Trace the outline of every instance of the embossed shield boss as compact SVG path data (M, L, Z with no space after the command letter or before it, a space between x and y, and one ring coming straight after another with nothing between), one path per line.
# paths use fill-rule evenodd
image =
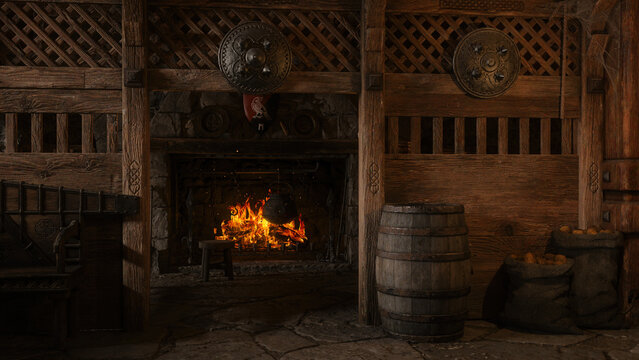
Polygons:
M272 25L261 22L248 22L231 29L223 38L218 55L219 66L223 74L230 84L241 92L247 94L265 94L271 92L279 87L289 74L292 63L292 52L284 36Z
M462 39L455 50L453 61L453 68L459 86L470 95L480 98L491 98L501 95L513 85L519 73L521 61L518 49L513 40L504 32L491 28L481 28L471 32Z

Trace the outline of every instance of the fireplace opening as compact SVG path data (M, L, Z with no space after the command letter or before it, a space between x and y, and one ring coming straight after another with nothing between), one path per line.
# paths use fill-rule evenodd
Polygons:
M234 241L233 258L235 262L251 260L295 260L337 262L349 262L352 251L346 221L349 215L347 196L350 179L347 175L349 156L314 158L249 158L227 157L183 156L174 155L170 159L172 176L172 198L171 234L168 246L171 267L199 264L201 253L197 243L202 240L221 239ZM268 201L279 197L291 200L295 212L283 221L271 222L265 212L268 206L279 206Z

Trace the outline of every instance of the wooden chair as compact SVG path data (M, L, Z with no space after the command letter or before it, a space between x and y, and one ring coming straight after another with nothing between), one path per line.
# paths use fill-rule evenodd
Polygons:
M234 242L226 240L205 240L199 242L199 248L202 249L202 277L205 282L209 280L209 270L210 266L219 267L224 269L225 275L229 280L233 280L233 269L231 251L234 246ZM223 260L218 262L210 263L209 257L209 253L216 251L223 251Z
M46 296L54 300L55 306L54 313L56 325L56 339L59 347L63 349L66 345L66 340L68 333L69 321L68 310L74 289L78 287L81 270L80 258L69 259L66 255L67 249L78 245L69 243L70 239L77 237L79 227L77 221L73 220L69 225L61 229L54 243L54 250L56 258L56 265L52 266L0 269L0 294L25 294Z

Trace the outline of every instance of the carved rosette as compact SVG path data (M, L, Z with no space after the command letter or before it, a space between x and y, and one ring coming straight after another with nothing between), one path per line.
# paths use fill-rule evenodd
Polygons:
M223 39L219 49L218 58L220 70L231 85L244 94L266 94L272 92L280 86L289 74L292 64L292 52L285 38L275 26L261 22L247 22L232 29Z
M455 49L453 61L453 67L457 82L461 89L473 96L479 98L491 98L499 96L509 89L515 82L520 70L521 60L516 44L508 35L501 31L491 28L483 28L472 31L463 38Z

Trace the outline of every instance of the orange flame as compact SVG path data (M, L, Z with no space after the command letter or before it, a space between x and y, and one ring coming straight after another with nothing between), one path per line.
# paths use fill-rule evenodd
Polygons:
M282 245L288 246L294 243L302 243L307 239L305 231L305 226L300 213L299 218L299 226L296 227L296 221L294 220L283 225L273 224L266 220L262 215L264 206L269 197L257 202L254 208L250 206L250 196L244 203L229 207L231 215L231 219L227 221L223 221L221 227L223 236L221 238L238 242L245 248L255 246L259 248L265 248L269 246L274 249L281 248Z

